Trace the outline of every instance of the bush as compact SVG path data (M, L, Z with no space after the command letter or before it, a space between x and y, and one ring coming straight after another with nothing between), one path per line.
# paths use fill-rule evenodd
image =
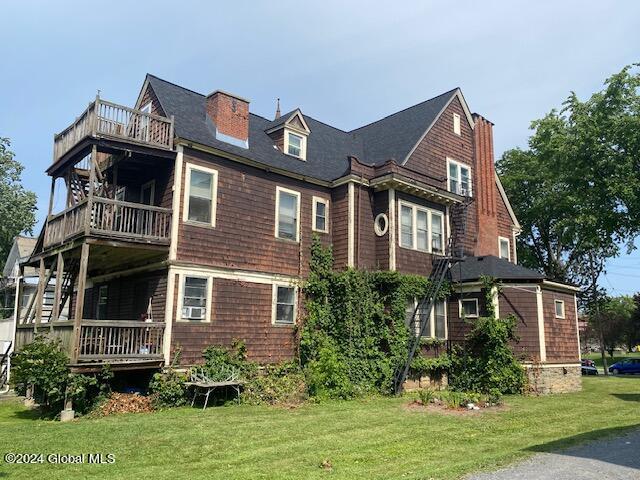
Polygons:
M153 405L157 408L166 408L182 406L187 403L187 387L185 383L187 379L186 375L177 371L173 368L166 369L166 371L154 374L149 385L149 390L151 394Z
M240 379L246 379L254 376L257 370L257 366L254 362L249 362L246 357L246 348L243 342L236 340L230 349L222 346L212 345L203 350L204 365L201 368L203 373L209 378L215 381L225 381L231 373L235 373Z
M418 391L418 395L420 400L422 404L426 406L434 401L436 397L436 392L433 390L428 388L426 389L422 389Z
M451 368L451 360L448 354L444 353L436 357L429 358L421 354L417 354L412 361L409 373L409 378L416 380L428 375L431 379L435 379L439 378Z
M258 404L268 404L272 405L277 404L295 405L307 400L307 389L304 375L299 366L292 362L288 362L279 364L266 366L262 372L254 376L245 383L241 398L242 402L255 405Z
M51 411L61 410L64 406L65 395L68 395L73 404L74 411L78 414L83 414L89 411L106 395L110 392L110 382L113 377L110 367L106 364L100 373L95 376L71 373L68 366L69 359L62 349L62 345L59 339L52 339L44 335L37 335L32 342L24 346L12 359L12 380L15 385L16 392L21 395L25 395L28 386L33 384L35 397L44 408Z
M513 315L503 319L496 318L490 296L491 289L497 285L492 279L484 279L484 288L487 293L486 306L488 313L488 317L482 317L474 321L470 333L466 336L463 348L454 348L451 355L451 366L449 378L449 386L452 390L463 391L474 391L494 395L522 393L526 383L526 376L523 368L514 355L510 346L510 341L519 341L515 332L517 321Z

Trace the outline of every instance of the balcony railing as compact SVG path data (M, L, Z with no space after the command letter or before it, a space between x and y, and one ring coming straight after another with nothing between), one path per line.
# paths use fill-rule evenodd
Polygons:
M118 237L153 243L168 244L170 240L172 210L165 208L98 197L94 197L90 201L86 199L60 213L50 216L47 221L44 236L44 248L49 247L63 242L75 236L83 234L92 234L110 237Z
M54 163L58 160L86 137L107 137L168 150L173 149L173 134L174 124L173 119L163 117L133 109L103 100L97 97L79 117L70 126L54 137Z
M164 323L155 322L83 320L81 326L79 348L79 360L134 359L138 358L151 359L158 359L163 357Z

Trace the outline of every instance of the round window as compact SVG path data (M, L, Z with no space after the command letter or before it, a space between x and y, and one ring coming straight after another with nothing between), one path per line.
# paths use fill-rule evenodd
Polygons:
M381 213L376 216L374 223L374 229L377 236L382 236L386 234L388 229L388 218L385 213Z

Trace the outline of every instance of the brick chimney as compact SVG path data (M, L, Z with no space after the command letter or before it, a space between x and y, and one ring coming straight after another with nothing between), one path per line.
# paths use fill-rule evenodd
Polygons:
M234 144L246 148L248 147L249 125L249 101L243 98L220 90L217 90L206 97L206 109L208 115L216 127L216 139Z
M475 254L479 256L486 255L494 255L499 256L498 247L497 195L497 188L495 178L495 169L493 143L493 123L478 114L473 114L475 124L474 131L475 183L475 204L477 212L478 230L478 236Z

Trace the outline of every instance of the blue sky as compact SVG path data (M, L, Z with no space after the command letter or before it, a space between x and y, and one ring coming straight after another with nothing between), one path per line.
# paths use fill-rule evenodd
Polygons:
M268 117L274 114L276 96L281 98L283 112L299 106L309 116L349 130L458 86L462 89L471 108L494 122L496 156L511 147L526 145L529 123L561 103L572 89L582 98L599 89L604 79L625 65L640 60L640 1L552 1L362 2L238 1L234 2L160 1L3 1L0 5L0 136L11 137L18 160L25 164L24 184L39 195L40 221L46 212L50 182L43 172L52 160L52 135L66 127L86 106L100 89L103 97L119 103L133 104L147 71L205 94L221 88L251 99L251 111ZM640 290L640 254L636 251L631 256L613 260L603 286L615 294L627 294Z

